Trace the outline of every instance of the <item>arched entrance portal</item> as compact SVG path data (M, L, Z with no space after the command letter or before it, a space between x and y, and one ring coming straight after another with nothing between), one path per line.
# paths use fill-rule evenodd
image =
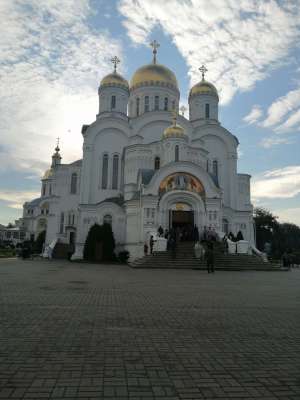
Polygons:
M163 195L160 201L159 208L159 224L165 229L179 229L189 231L196 225L200 233L203 229L205 224L205 205L203 200L199 194L181 190L181 191L174 190Z
M169 229L173 228L174 229L180 228L181 229L189 229L189 228L194 226L194 210L189 204L180 202L182 203L177 203L172 205L169 211Z

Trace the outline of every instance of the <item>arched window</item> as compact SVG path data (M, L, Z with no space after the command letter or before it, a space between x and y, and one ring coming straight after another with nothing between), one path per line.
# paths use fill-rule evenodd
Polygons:
M71 186L70 190L71 194L76 194L77 190L77 173L72 173L71 178Z
M140 110L140 98L137 98L136 101L136 115L139 116Z
M111 110L115 109L116 107L116 97L114 94L111 98Z
M205 104L205 118L208 119L210 118L210 108L209 104Z
M119 161L119 157L118 155L114 155L113 158L113 165L112 182L112 189L118 189L118 175Z
M179 161L179 147L177 144L175 147L175 161Z
M168 99L166 96L164 99L164 111L168 111Z
M108 179L108 154L104 154L103 156L102 167L102 189L107 189Z
M174 109L175 111L175 100L172 101L172 107L171 105L173 111Z
M160 157L155 157L154 168L156 170L158 170L160 167Z
M145 96L144 103L144 112L149 112L149 96Z
M46 184L43 184L42 187L42 196L45 196L46 192Z
M49 188L49 194L51 197L52 193L52 186L50 183Z
M159 96L155 96L154 103L154 109L155 111L159 110Z
M103 219L103 224L109 224L111 227L112 223L112 216L108 214L104 216Z

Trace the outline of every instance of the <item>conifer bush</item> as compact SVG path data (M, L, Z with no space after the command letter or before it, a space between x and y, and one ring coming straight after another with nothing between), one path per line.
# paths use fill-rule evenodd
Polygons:
M113 260L114 256L115 242L113 233L110 225L108 224L100 225L95 223L90 229L87 236L84 247L84 259L88 261L99 261L99 254L101 254L101 260L108 261ZM96 251L102 246L102 252Z
M34 244L34 251L37 253L41 253L43 249L43 246L45 242L46 236L46 230L42 230L44 231L40 232Z

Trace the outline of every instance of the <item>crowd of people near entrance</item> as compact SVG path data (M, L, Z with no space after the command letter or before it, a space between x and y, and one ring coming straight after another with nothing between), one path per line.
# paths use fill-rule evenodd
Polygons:
M167 239L167 251L170 251L173 259L176 259L176 252L179 241L180 242L190 241L195 243L195 250L200 254L199 258L206 261L208 273L215 273L214 248L214 244L220 240L219 236L213 228L204 227L204 231L200 234L197 225L186 225L182 226L173 227L169 230L163 229L160 225L157 232L157 236ZM153 251L155 240L152 234L149 241L149 247L146 241L144 245L144 254L147 255L150 249L150 255L153 255Z
M221 239L216 231L212 227L207 228L206 226L200 235L197 225L185 225L181 227L179 226L168 229L164 229L160 225L157 231L157 236L167 240L167 249L171 254L172 258L176 260L176 252L179 243L189 241L194 243L195 256L201 260L205 260L208 273L215 273L215 247L217 241L224 255L228 253L228 239L233 242L236 242L244 240L242 232L240 230L235 236L231 231ZM283 267L290 268L295 265L291 251L287 250L282 256L281 263ZM154 244L156 240L153 234L150 237L149 244L145 241L144 248L144 255L153 255ZM270 251L266 247L265 252L269 257Z

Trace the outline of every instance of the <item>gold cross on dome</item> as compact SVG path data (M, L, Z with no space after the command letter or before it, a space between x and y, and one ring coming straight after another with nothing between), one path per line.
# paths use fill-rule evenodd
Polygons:
M184 114L187 109L183 104L180 108L181 113L182 111L182 116L184 116Z
M151 42L150 45L153 49L153 63L156 64L156 58L157 50L160 46L160 44L155 40Z
M111 58L111 62L113 63L114 67L114 73L116 73L117 68L117 64L121 63L120 62L120 60L117 56L113 56L115 57Z
M199 69L199 70L202 74L202 80L204 80L205 74L208 70L207 69L203 64Z

